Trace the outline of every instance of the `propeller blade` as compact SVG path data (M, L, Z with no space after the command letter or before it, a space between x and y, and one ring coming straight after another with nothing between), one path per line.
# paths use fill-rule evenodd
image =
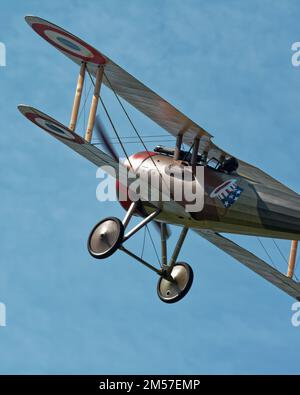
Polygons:
M104 125L100 119L99 116L97 116L95 124L95 130L99 138L103 144L106 150L112 157L115 161L119 161L119 157L116 151L111 142L108 134L104 126Z

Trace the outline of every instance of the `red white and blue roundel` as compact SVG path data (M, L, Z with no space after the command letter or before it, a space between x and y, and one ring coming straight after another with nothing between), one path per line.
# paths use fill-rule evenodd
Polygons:
M79 136L71 131L65 126L43 113L37 110L30 107L24 106L19 106L19 109L25 117L55 137L65 140L71 141L76 143L83 144L84 140Z
M55 47L63 52L76 58L81 61L96 64L98 65L106 63L106 59L94 48L77 37L55 25L44 20L40 18L28 16L26 20L29 24L38 34Z

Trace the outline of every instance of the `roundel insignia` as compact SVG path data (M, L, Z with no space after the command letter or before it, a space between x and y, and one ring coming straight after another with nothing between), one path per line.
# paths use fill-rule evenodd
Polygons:
M55 137L66 140L72 141L81 144L85 141L77 135L71 132L68 128L56 121L48 117L43 114L32 112L26 112L24 115L35 124L43 129Z
M85 62L93 63L98 65L101 64L105 64L106 62L105 58L94 48L75 36L63 30L56 26L50 24L44 23L34 22L31 26L37 33L47 41L58 49Z

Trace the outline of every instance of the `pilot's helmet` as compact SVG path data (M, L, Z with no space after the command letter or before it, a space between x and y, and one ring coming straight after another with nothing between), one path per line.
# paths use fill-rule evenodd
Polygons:
M225 159L221 167L221 170L225 171L230 174L231 173L237 170L239 165L238 161L235 157L231 157L226 159Z

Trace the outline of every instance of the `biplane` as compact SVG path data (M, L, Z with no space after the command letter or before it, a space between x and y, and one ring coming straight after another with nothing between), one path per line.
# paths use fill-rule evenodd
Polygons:
M165 303L174 303L183 298L190 289L193 281L193 273L191 265L177 260L187 234L190 229L294 298L300 301L300 283L294 280L297 246L300 235L300 202L298 194L260 169L230 154L214 144L212 135L115 63L108 57L79 38L54 24L35 16L25 16L26 21L33 30L79 66L79 72L69 126L66 126L38 110L29 106L22 105L18 107L21 113L32 122L97 166L105 166L114 170L118 189L122 187L119 181L120 166L135 174L139 174L140 170L157 173L162 180L173 177L173 189L181 188L186 181L181 176L185 167L190 170L192 178L200 168L204 175L202 180L203 204L199 211L188 210L186 201L156 199L156 200L127 199L121 203L126 212L123 220L112 216L101 220L92 230L87 243L89 252L95 259L106 259L118 250L128 255L154 272L159 276L157 290L159 298ZM109 140L108 136L97 123L97 106L101 100L100 89L103 84L115 94L121 105L125 101L148 117L172 136L174 140L174 147L157 146L153 151L145 150L128 156L126 152L126 160L121 163ZM287 274L282 273L268 263L226 237L221 233L283 239L292 241ZM161 244L161 267L157 267L126 247L126 241L151 222L159 229ZM93 83L93 92L87 125L84 138L76 130L85 78L88 73ZM168 258L167 247L170 224L181 227L180 233L174 249ZM94 129L99 131L105 148L100 150L92 140ZM137 225L129 227L133 216L139 221ZM138 136L143 144L143 137Z

